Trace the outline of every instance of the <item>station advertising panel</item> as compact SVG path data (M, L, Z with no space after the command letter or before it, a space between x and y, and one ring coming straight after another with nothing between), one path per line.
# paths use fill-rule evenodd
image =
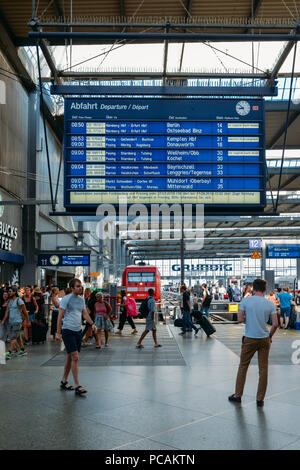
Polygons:
M267 258L300 258L300 244L286 244L282 245L276 244L271 244L266 246L267 250Z
M265 142L264 99L199 99L101 98L65 98L65 133L64 138L65 154L65 207L70 210L94 209L101 203L119 204L119 195L127 195L127 203L169 203L201 203L226 210L234 207L262 209L265 205Z

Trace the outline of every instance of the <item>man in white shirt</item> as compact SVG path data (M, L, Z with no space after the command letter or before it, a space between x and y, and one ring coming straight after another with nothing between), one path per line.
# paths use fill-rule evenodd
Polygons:
M78 367L79 355L82 339L82 316L92 328L94 332L97 332L97 328L91 319L86 309L85 302L81 296L82 288L81 281L75 277L69 283L72 293L63 297L60 303L57 327L56 339L60 342L62 338L68 355L66 360L63 377L60 386L61 389L69 391L74 390L74 388L68 382L68 377L71 370L74 378L75 386L75 394L80 396L88 392L79 384Z
M258 353L259 379L256 400L257 398L257 406L263 406L268 380L268 359L272 338L278 326L277 312L274 303L268 300L264 296L266 291L267 281L260 279L256 279L253 283L253 289L254 295L243 299L240 304L238 316L238 322L246 324L245 333L242 340L242 345L240 361L236 382L235 394L228 397L229 401L241 403L248 368L252 358L257 351ZM266 325L270 315L272 316L272 327L270 331Z

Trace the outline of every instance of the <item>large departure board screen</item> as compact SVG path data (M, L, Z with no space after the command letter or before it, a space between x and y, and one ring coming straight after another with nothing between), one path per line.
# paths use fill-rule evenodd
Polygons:
M92 98L65 98L65 207L72 210L97 207L101 203L118 204L120 195L127 195L127 203L203 203L212 207L263 208L265 204L265 146L264 103L262 99L210 99Z

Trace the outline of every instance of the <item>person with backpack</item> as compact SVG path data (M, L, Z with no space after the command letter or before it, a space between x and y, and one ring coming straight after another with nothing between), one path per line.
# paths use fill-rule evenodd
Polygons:
M101 333L104 329L105 339L105 347L108 347L108 342L109 332L112 326L110 319L110 315L112 310L112 308L108 303L104 301L102 293L98 292L96 295L97 300L94 307L95 313L95 322L97 329L97 344L96 349L101 349L102 346L101 341Z
M203 294L201 306L200 311L201 313L206 315L207 318L209 318L209 310L212 300L212 295L210 294L206 284L202 284Z
M121 294L121 299L122 299L120 307L120 318L118 330L115 334L122 335L122 331L124 327L124 325L126 321L127 320L132 329L131 335L132 334L137 334L136 326L135 325L132 317L136 317L138 315L136 303L134 298L129 294L127 298L126 293L126 291L122 289Z
M230 302L233 302L233 289L231 285L229 285L227 289L227 291L228 297Z
M149 296L143 300L139 310L142 317L146 318L146 327L140 338L137 343L136 348L140 349L145 347L141 344L143 340L149 332L151 329L152 331L154 343L154 347L162 347L157 341L157 337L155 321L154 317L155 307L155 301L154 297L155 293L154 289L150 288L148 291Z
M23 300L19 298L18 293L17 287L13 286L8 289L9 300L7 302L7 306L5 315L1 323L2 328L4 326L7 319L8 319L8 324L7 333L11 341L10 347L6 354L6 359L11 359L16 346L19 345L19 351L16 356L23 356L28 353L25 351L22 339L22 322L26 322L25 323L28 328L30 326L29 317L28 313L25 307Z

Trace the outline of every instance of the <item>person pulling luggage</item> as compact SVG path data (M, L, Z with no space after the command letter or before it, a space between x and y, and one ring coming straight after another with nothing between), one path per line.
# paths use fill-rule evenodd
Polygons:
M186 334L187 328L192 328L195 332L195 337L200 330L200 326L198 329L193 323L191 317L191 313L190 296L185 285L182 285L180 289L180 290L182 294L182 303L183 307L182 310L183 314L182 321L183 319L182 331L179 335L184 335Z

